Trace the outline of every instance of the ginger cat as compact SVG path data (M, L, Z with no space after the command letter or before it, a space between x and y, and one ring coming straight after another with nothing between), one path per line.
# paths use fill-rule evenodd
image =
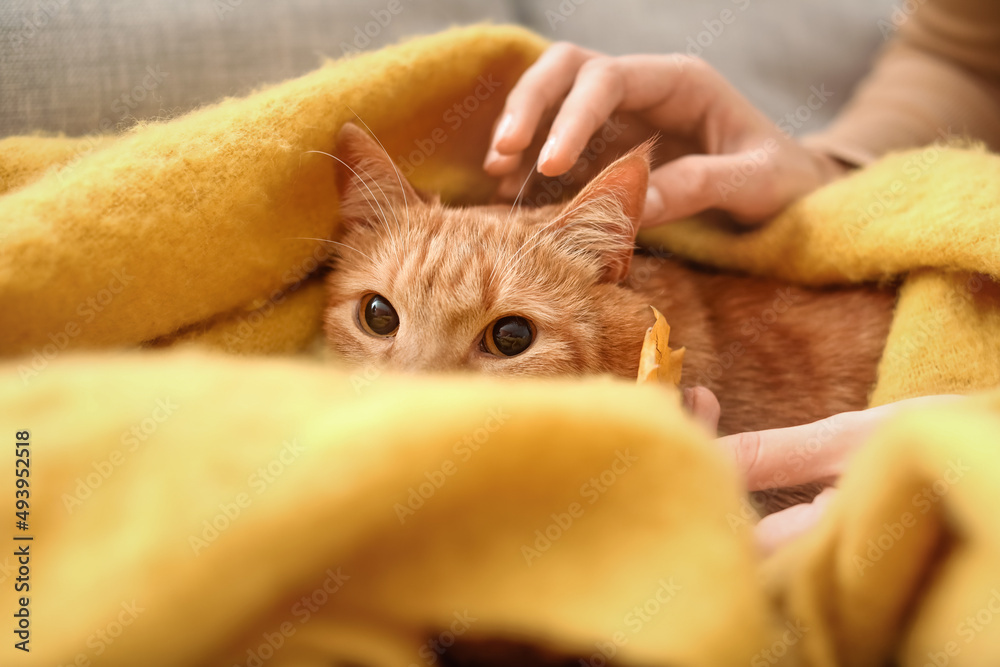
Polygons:
M347 361L413 371L471 370L499 375L526 376L609 373L632 379L636 374L643 335L653 321L650 304L662 311L671 327L671 346L686 346L681 387L704 385L716 394L721 406L720 431L730 433L793 425L864 407L887 336L896 293L867 286L827 290L807 289L765 279L715 272L672 260L632 252L647 188L651 147L643 145L608 166L568 203L532 209L495 206L450 208L415 191L372 137L350 123L339 134L341 213L340 243L346 247L329 276L325 328L330 347Z

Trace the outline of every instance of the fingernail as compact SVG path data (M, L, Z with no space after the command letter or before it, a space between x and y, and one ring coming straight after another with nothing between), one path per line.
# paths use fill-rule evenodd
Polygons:
M557 140L556 137L550 137L544 145L539 155L538 164L539 171L541 171L541 167L551 158L555 149L555 145Z
M507 113L501 119L496 129L494 136L494 144L504 138L509 131L513 123L513 117L511 113Z
M497 150L490 148L485 157L483 165L484 169L489 169L501 156Z
M659 221L665 209L663 198L659 191L654 187L649 187L647 191L644 209L643 210L642 220L644 224L654 224Z

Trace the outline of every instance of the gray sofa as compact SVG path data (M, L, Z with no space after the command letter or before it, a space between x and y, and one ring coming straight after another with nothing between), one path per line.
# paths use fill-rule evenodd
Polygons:
M551 39L572 41L610 53L683 51L700 55L717 67L774 120L795 117L790 129L803 133L824 125L844 101L884 40L877 22L891 12L892 0L555 0L480 0L429 2L418 0L6 0L0 4L0 137L39 131L77 135L125 130L139 119L171 117L201 105L307 72L325 57L338 57L351 50L376 48L412 35L431 33L452 25L483 21L520 23ZM831 93L820 109L802 108L815 86Z

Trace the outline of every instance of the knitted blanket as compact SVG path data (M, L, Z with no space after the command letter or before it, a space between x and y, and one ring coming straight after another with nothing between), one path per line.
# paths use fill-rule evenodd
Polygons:
M338 219L332 159L337 128L356 116L365 119L417 185L470 201L485 199L493 186L477 168L505 93L545 43L518 28L464 28L326 65L307 76L113 138L13 138L0 141L0 354L0 429L9 443L1 506L10 523L0 567L0 608L12 623L0 656L4 665L380 665L469 664L473 656L507 655L511 665L560 656L591 665L849 664L982 665L1000 657L1000 535L993 509L1000 505L1000 392L894 418L866 444L843 478L839 498L817 530L763 562L752 544L752 521L735 470L661 389L605 379L517 382L465 377L419 378L337 369L310 359L251 358L190 349L106 351L194 343L244 355L301 351L316 334L323 297L314 269L325 260L323 244ZM817 284L905 279L873 403L926 393L975 390L1000 385L1000 323L992 277L1000 275L997 210L1000 158L972 149L935 147L885 160L807 198L760 231L737 235L693 223L663 228L647 239L706 263Z

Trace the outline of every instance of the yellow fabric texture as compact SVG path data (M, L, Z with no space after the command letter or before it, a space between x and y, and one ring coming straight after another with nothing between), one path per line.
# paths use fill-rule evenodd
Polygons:
M30 659L3 645L4 664L68 665L80 652L101 665L241 664L287 621L295 629L267 664L333 664L329 655L357 657L357 664L425 664L420 645L450 628L456 613L474 618L463 638L502 636L528 639L588 657L620 631L628 640L620 652L644 664L734 664L749 658L774 624L756 577L751 532L731 529L726 514L740 511L736 473L708 448L703 432L667 405L663 391L609 380L501 383L482 378L420 379L350 374L302 361L223 358L177 352L60 359L25 388L9 365L0 379L1 423L7 438L32 425L32 598L33 637ZM328 570L348 576L306 624L296 602L322 588ZM109 647L97 636L133 601L143 610ZM13 520L13 488L8 480L2 506ZM3 585L3 610L13 610L13 586Z
M231 99L168 122L140 126L121 138L16 137L0 140L0 304L6 323L0 330L0 354L35 353L41 366L53 349L127 346L178 336L186 340L208 337L208 342L231 352L282 352L302 348L317 332L322 305L318 290L299 290L299 283L325 259L337 212L333 158L314 151L333 153L336 132L345 121L359 119L372 128L391 156L408 161L415 185L443 192L446 198L484 199L494 186L480 168L491 127L513 82L544 47L545 41L520 28L472 27L331 63L312 73L240 99ZM267 306L267 317L251 318L249 313Z
M1000 156L977 149L935 145L890 156L850 177L827 186L796 203L763 228L740 233L694 220L656 228L642 235L643 241L710 265L817 286L902 280L895 315L870 404L879 405L915 396L954 392L961 393L1000 385L1000 292L995 281L1000 275L1000 224L997 205L1000 200Z
M0 426L12 453L17 431L31 431L30 584L31 654L0 647L3 665L226 665L432 664L450 641L504 637L546 646L598 666L612 655L622 664L884 664L921 665L945 655L950 665L980 665L1000 655L997 496L1000 393L897 418L870 441L845 476L839 502L819 529L760 567L736 473L662 391L605 379L508 382L480 378L399 378L327 367L308 360L241 359L186 350L71 355L72 350L197 342L244 354L299 351L315 336L324 298L314 272L326 256L323 242L337 222L333 159L336 129L357 116L369 124L392 156L410 160L416 185L444 191L448 199L482 200L493 186L478 170L490 130L510 86L545 43L520 29L477 27L452 31L328 65L302 78L111 139L17 138L0 141L0 313L0 353L11 357L0 373ZM990 276L998 276L996 205L1000 160L976 149L936 148L888 158L805 199L763 230L738 234L691 223L664 228L648 239L707 263L819 285L906 277L873 402L942 391L968 391L998 384L998 325ZM9 541L0 598L5 615L20 607L13 586L17 542ZM9 473L0 506L14 522L14 475Z
M877 665L896 655L904 665L923 665L929 653L947 655L953 665L981 665L1000 654L1000 550L996 521L1000 392L901 416L876 434L842 479L841 502L814 534L779 553L764 568L769 591L756 576L758 562L735 471L660 389L607 380L503 382L481 378L403 378L337 371L304 361L243 359L177 351L113 356L66 355L25 387L9 362L0 377L0 427L10 440L30 428L31 505L26 535L30 535L30 655L3 645L4 664L190 665L217 664L327 665L335 658L375 665L426 664L434 642L507 636L596 662L613 653L624 664L770 664L775 655L811 665ZM1 587L4 610L18 610L13 585ZM3 493L2 508L14 520L14 493ZM16 556L4 561L13 583Z

